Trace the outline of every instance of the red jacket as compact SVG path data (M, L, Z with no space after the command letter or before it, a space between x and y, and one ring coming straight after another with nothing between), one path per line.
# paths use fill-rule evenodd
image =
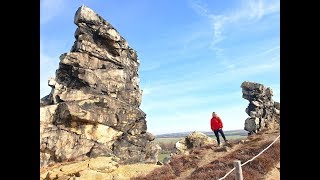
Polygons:
M212 117L211 121L210 125L211 123L211 129L214 130L218 130L219 128L223 128L223 125L221 120L220 117Z

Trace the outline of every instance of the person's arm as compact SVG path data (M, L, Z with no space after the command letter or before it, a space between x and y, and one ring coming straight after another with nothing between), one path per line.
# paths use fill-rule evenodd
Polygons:
M213 122L211 118L210 122L210 126L212 131L214 131L213 126Z
M220 124L221 130L223 128L223 124L221 119L220 118L219 116L218 119Z

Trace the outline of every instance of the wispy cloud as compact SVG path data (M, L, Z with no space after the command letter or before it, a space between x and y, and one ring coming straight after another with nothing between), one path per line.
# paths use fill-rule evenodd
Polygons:
M277 50L281 49L280 48L280 46L278 45L276 46L271 48L264 51L259 54L260 56L263 55L270 53L274 53L272 52L279 53L281 52ZM276 52L274 51L276 51L278 52Z
M40 3L40 24L44 24L48 22L53 18L63 11L64 10L66 1L64 0L41 0Z
M274 0L273 1L267 0L266 1L260 0L247 0L241 1L242 3L240 7L236 9L230 9L220 14L216 14L210 11L206 8L206 4L201 1L197 0L198 1L191 1L191 6L196 13L207 18L211 22L212 36L211 49L215 51L219 57L223 56L222 49L217 46L220 42L227 38L227 28L232 25L237 24L255 23L259 21L263 16L274 13L280 11L280 0Z
M145 55L140 53L141 61L142 63L140 72L156 70L166 65L189 58L192 56L198 56L204 52L203 50L210 48L219 65L233 67L228 56L228 48L226 51L225 47L220 44L225 41L228 42L228 38L229 34L239 27L248 24L258 23L265 16L279 11L279 1L257 1L247 0L241 1L241 5L233 8L226 9L220 13L215 13L210 10L207 4L200 0L190 0L190 6L198 15L204 17L204 21L190 22L188 26L184 26L185 32L171 30L169 34L163 35L163 38L155 45L151 43L150 47L157 46L157 49L164 50L165 54L160 54L158 59L153 59L152 61ZM167 50L169 45L171 50ZM205 2L210 3L210 0Z

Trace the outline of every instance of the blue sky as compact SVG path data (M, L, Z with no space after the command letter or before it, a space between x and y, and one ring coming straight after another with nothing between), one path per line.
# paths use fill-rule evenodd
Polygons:
M273 100L280 102L280 0L229 0L225 1L217 0L141 0L137 1L127 0L109 0L105 1L95 0L79 0L75 1L55 0L40 0L40 98L48 94L51 90L47 83L49 77L54 77L59 61L59 57L62 53L69 52L75 39L74 34L77 27L73 22L75 11L83 4L92 9L114 26L117 30L128 42L130 47L137 51L140 62L139 74L140 80L140 87L143 91L141 108L147 115L147 121L148 131L156 135L166 133L193 131L210 131L210 120L212 111L218 112L224 124L224 130L243 129L245 119L249 116L244 112L249 102L243 99L240 86L243 81L252 81L260 83L272 88L274 92Z

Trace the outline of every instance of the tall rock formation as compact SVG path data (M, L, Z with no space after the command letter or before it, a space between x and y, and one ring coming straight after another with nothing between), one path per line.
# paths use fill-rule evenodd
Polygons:
M160 147L152 142L155 138L152 134L147 132L146 115L140 108L142 92L139 88L139 81L138 70L139 62L136 51L132 49L114 27L88 7L82 6L76 11L74 22L78 27L75 32L75 41L70 53L65 53L60 56L60 60L55 79L50 79L48 85L52 87L51 93L40 100L40 168L56 162L71 161L90 157L105 156L115 157L121 163L134 163L138 162L157 163L157 153Z
M254 133L263 129L275 129L280 128L280 103L272 100L273 92L268 86L268 88L263 85L258 83L245 81L241 85L243 95L242 96L243 98L248 100L249 104L245 111L250 117L245 120L245 125L244 130L248 131L250 135Z

